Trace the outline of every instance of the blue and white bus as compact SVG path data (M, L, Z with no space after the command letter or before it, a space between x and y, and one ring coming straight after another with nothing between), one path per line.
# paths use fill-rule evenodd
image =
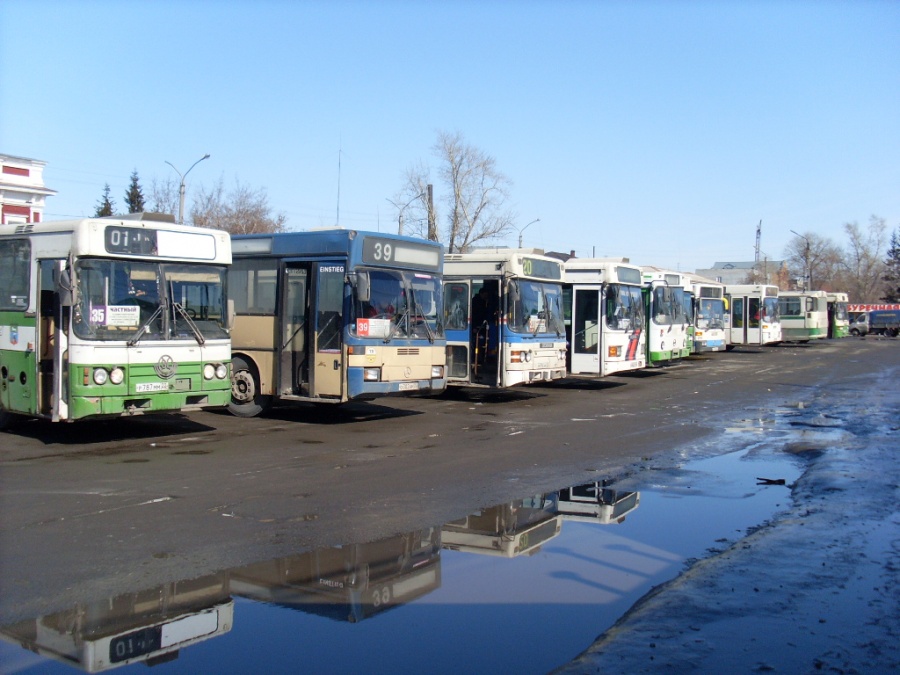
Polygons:
M443 249L438 243L403 236L339 229L321 231L233 236L234 263L229 274L229 286L236 314L232 333L233 365L231 412L239 416L256 416L276 400L333 403L370 399L391 394L439 393L446 388L445 349L441 288Z
M694 328L693 353L725 351L726 347L726 331L728 315L725 303L724 285L715 281L695 275L688 275L693 295L693 322Z
M567 336L569 343L569 372L574 375L588 375L605 376L620 372L636 370L646 367L646 337L641 268L621 260L571 258L565 262L564 307Z
M447 254L444 264L444 306L447 341L448 385L503 388L535 382L561 379L566 376L566 342L562 300L563 263L531 250L497 248L461 254Z

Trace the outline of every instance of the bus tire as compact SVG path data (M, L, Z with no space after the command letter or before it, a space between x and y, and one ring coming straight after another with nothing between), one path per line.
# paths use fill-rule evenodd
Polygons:
M8 412L4 410L0 409L0 431L8 429L13 423L16 419L16 415Z
M235 355L232 359L232 401L228 407L229 412L237 417L248 418L257 416L269 408L271 404L271 397L263 396L258 393L260 389L259 376L255 367L248 360Z

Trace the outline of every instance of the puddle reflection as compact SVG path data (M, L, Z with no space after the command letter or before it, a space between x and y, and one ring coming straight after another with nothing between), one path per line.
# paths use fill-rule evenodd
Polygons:
M482 509L439 527L429 527L373 542L326 548L231 569L204 578L172 583L94 602L82 602L67 610L2 627L0 635L13 645L0 645L0 663L4 672L67 672L71 666L95 673L143 661L159 672L234 672L306 670L312 672L397 672L419 667L430 672L546 672L576 656L651 587L676 575L688 556L699 555L717 533L708 532L693 546L668 547L667 536L661 536L638 490L621 490L606 480L576 486ZM690 500L656 495L657 510L689 522L691 505L681 513L670 503ZM774 469L756 466L752 473L778 475ZM67 666L16 649L13 644ZM540 647L531 642L540 633Z

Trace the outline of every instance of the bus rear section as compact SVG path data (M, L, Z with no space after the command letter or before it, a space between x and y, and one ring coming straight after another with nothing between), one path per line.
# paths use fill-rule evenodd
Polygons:
M782 340L786 342L795 342L806 343L812 340L827 338L829 321L827 303L827 297L825 291L780 291L778 301L778 316L782 329Z
M646 336L640 268L619 260L569 258L565 263L564 314L569 351L568 370L573 375L604 376L646 368Z
M258 415L275 402L341 403L354 400L369 400L388 395L427 394L443 392L446 382L441 276L443 254L440 244L406 237L336 229L324 231L240 236L233 237L235 260L229 278L236 313L233 333L234 367L231 412L239 416Z
M0 415L7 423L12 415L27 415L60 421L180 410L184 411L226 405L230 396L230 354L225 277L231 259L230 240L225 232L176 225L171 220L134 216L45 223L0 228L0 370L4 379L0 392Z
M562 262L529 250L505 249L491 249L465 254L448 254L445 259L444 309L447 340L448 385L501 388L560 379L566 377L566 343L562 299Z

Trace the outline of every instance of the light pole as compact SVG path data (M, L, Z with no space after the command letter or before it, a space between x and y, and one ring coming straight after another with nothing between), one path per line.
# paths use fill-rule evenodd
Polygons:
M518 248L523 248L523 236L522 234L530 225L540 221L540 218L537 218L528 223L523 227L519 231L518 244Z
M811 244L808 238L790 229L790 232L805 240L806 243L804 259L805 257L806 277L806 288L803 290L812 290L812 282L811 271L810 254Z
M172 167L180 177L181 179L179 191L179 206L178 223L183 225L183 217L185 197L185 179L192 169L200 162L209 158L210 154L207 153L195 162L191 166L183 175L178 170L171 162L165 161L165 163Z
M404 210L410 206L413 202L427 194L427 191L423 191L411 199L405 204L402 207L387 197L386 200L398 209L398 235L403 235L403 224L402 219Z

